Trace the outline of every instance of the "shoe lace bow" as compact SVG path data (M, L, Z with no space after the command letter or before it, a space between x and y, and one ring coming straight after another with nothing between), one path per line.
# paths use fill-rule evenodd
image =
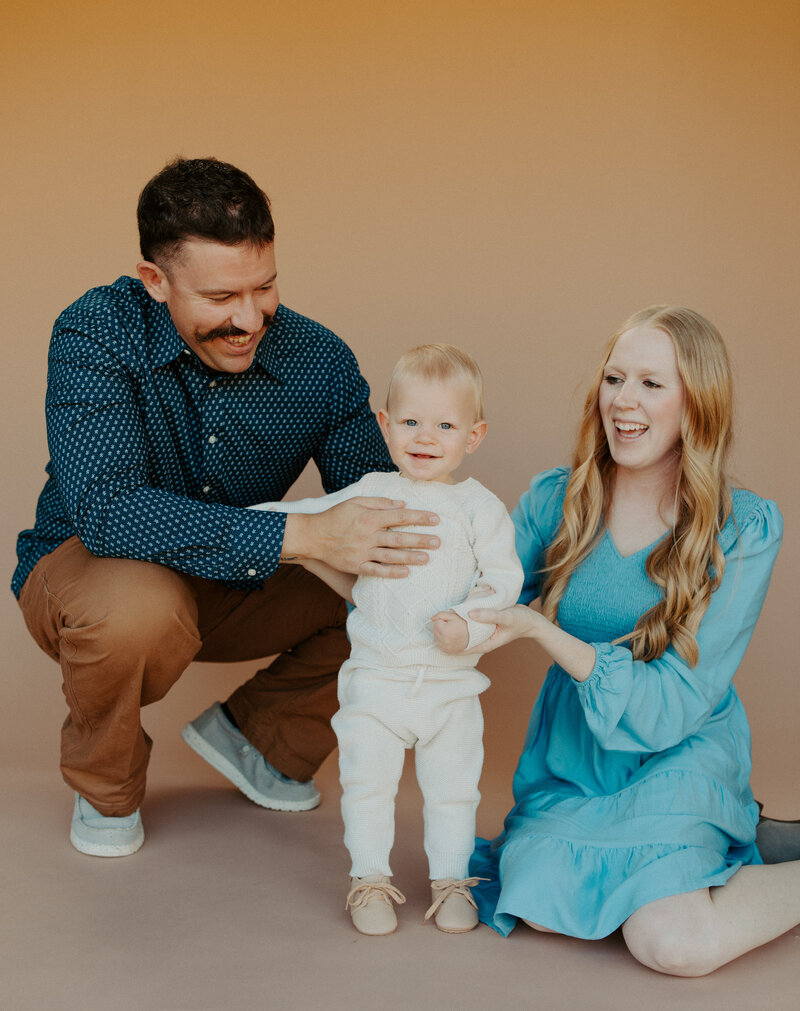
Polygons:
M373 882L362 881L351 889L346 898L345 909L357 910L362 908L373 899L379 899L391 905L391 899L400 905L406 902L405 896L389 881L383 882L379 881Z
M454 894L462 895L473 907L477 909L477 905L470 891L471 887L477 886L481 882L489 879L476 877L471 877L465 879L448 881L444 883L431 882L432 890L438 893L436 898L427 911L423 919L423 923L436 914L437 910Z

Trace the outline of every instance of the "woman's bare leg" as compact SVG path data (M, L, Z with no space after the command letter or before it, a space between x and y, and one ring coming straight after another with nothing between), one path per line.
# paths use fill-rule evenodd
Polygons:
M800 922L800 860L783 864L746 866L737 871L724 886L672 896L649 903L638 910L623 925L623 935L630 951L640 962L659 972L679 976L702 976L781 935Z

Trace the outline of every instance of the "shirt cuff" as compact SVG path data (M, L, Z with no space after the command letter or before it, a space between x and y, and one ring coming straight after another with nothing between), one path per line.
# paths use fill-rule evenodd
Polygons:
M260 584L273 575L279 566L286 521L286 514L281 512L257 511L243 509L230 529L229 548L231 571L229 578Z

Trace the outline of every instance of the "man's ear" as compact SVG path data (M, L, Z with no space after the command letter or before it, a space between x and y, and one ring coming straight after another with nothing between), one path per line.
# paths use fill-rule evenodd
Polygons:
M473 425L468 438L466 447L466 451L469 455L475 451L486 436L487 428L486 420L482 420L477 422Z
M147 291L154 300L161 303L166 302L169 289L169 282L165 272L154 263L149 261L143 261L137 264L137 273Z
M388 440L389 426L389 416L385 409L380 409L378 412L377 418L380 428L385 440Z

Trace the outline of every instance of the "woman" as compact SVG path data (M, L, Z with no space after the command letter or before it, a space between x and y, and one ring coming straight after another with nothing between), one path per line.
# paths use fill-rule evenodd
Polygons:
M535 928L587 938L602 938L621 926L628 948L639 961L662 973L701 976L800 923L800 861L764 867L754 843L758 812L749 786L750 738L744 710L731 683L759 616L781 539L782 519L775 504L726 484L725 467L731 440L732 384L726 349L716 329L696 312L680 307L654 307L633 315L611 339L586 402L572 470L558 469L538 475L514 512L518 547L526 577L521 604L504 611L476 610L470 616L499 626L481 652L520 637L534 638L554 659L534 710L514 781L515 804L498 839L479 843L470 872L490 880L476 891L483 920L505 935L520 918Z

